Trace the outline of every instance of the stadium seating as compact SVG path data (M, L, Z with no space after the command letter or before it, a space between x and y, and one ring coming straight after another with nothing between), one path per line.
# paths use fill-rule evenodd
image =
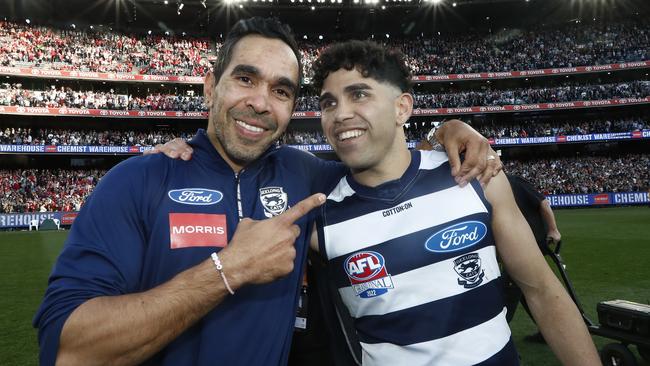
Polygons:
M417 75L451 74L506 71L608 64L650 59L650 49L649 24L645 23L624 22L616 24L573 24L560 28L542 28L527 30L505 30L496 34L474 33L459 35L442 35L431 37L375 39L390 46L400 48L407 56L407 61L413 73ZM62 30L4 21L0 23L0 39L5 40L0 48L0 66L28 66L55 69L164 75L182 75L203 76L211 65L209 59L221 47L220 43L201 38L126 34L104 30ZM311 76L311 65L321 48L328 46L325 42L304 41L300 46L307 78Z

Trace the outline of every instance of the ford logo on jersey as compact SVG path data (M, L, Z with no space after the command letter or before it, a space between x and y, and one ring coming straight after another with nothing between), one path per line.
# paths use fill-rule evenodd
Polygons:
M387 272L384 257L379 253L372 251L364 251L353 254L344 261L344 268L350 280L353 289L357 295L363 298L369 298L385 294L388 290L393 288L391 277Z
M168 191L169 198L178 203L193 205L212 205L220 202L224 195L219 191L201 188L185 188Z
M486 225L478 221L465 221L445 228L437 232L427 239L425 243L425 248L430 251L440 253L457 251L471 246L481 241L487 233L487 229Z

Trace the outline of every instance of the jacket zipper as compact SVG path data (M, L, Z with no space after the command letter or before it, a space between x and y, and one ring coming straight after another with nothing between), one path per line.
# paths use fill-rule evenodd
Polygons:
M240 177L243 170L239 172L235 173L236 194L237 198L238 216L240 222L243 218L244 218L243 213L241 197L240 181Z

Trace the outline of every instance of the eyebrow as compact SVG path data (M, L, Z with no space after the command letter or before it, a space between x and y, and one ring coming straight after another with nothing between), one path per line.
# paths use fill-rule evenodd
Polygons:
M365 83L355 83L357 84L352 84L347 86L344 88L344 92L349 93L356 91L372 89L371 86Z
M240 74L261 75L260 71L257 67L250 65L243 64L239 64L234 67L230 75Z
M333 99L334 99L333 95L331 93L327 92L323 94L319 97L319 104L321 104L324 100Z
M283 86L289 89L293 95L295 95L298 88L297 84L293 82L293 81L286 77L280 77L277 82L278 85Z
M261 76L260 70L256 67L251 65L243 64L239 64L234 67L231 73L231 75L241 74L245 74L255 76ZM295 95L298 88L298 85L289 78L283 76L278 78L276 84L290 89L291 93Z
M356 83L347 86L344 88L344 92L348 94L356 91L363 90L369 90L373 88L369 85L365 83ZM319 103L321 103L325 100L330 99L335 99L333 95L329 92L326 92L319 97Z

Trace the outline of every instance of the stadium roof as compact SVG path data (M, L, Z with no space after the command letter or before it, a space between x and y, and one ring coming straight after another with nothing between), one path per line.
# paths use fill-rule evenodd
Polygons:
M61 27L84 27L101 25L117 30L140 32L151 29L159 34L164 32L216 36L225 33L238 19L255 15L279 17L283 21L291 24L296 34L325 34L331 38L367 37L372 34L389 34L393 36L458 32L469 30L495 30L505 28L527 27L578 21L588 22L612 18L622 18L644 20L650 18L650 1L644 0L411 0L205 0L204 0L5 0L0 3L0 16L10 20L24 21L29 18L33 23L55 25Z

